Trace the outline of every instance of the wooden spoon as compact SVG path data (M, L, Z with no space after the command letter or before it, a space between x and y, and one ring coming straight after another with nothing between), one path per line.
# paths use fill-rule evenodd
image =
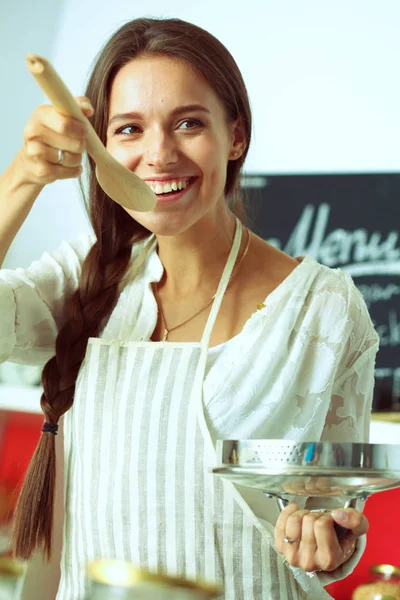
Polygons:
M86 150L96 163L96 176L100 186L108 196L123 207L137 211L144 212L151 211L157 203L156 195L146 183L111 156L102 143L89 121L85 116L72 94L51 65L46 59L30 53L26 59L27 67L56 109L63 114L74 117L86 125L88 129L88 134L86 138Z

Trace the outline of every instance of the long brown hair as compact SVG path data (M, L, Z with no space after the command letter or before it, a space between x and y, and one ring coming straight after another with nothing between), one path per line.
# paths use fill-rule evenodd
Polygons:
M65 323L59 331L55 345L55 356L45 365L42 376L43 394L41 398L41 405L47 424L56 425L61 417L73 404L76 380L84 357L89 337L97 337L109 318L118 300L119 285L129 265L133 244L151 234L103 192L96 180L93 161L89 158L89 194L85 205L97 239L83 263L79 287L65 303ZM85 92L95 108L92 124L101 139L105 144L111 86L116 75L123 66L139 55L165 55L183 61L205 77L224 105L227 117L231 121L240 120L248 143L244 153L238 160L228 162L225 193L230 208L241 220L246 221L246 213L240 197L240 171L246 156L251 135L251 114L246 88L239 70L231 54L215 37L199 27L178 19L146 19L127 22L109 39L97 58ZM14 555L28 560L36 549L40 549L46 558L50 560L56 471L55 466L55 441L52 432L43 432L28 469L14 514L12 541Z

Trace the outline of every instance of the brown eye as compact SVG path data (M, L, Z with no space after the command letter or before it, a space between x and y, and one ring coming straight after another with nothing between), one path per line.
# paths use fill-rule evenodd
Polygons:
M196 119L187 119L183 121L182 121L179 127L187 130L188 129L193 129L199 127L203 127L204 125L200 120ZM188 126L183 127L181 126L186 125Z
M138 126L134 125L126 125L124 126L119 128L114 131L115 135L132 135L135 133L141 132ZM131 131L126 131L129 130Z

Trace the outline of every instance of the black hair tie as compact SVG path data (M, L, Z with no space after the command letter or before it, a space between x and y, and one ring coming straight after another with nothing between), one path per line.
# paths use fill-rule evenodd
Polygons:
M43 426L42 431L44 433L50 433L54 435L57 435L58 428L58 424L52 424L46 421Z

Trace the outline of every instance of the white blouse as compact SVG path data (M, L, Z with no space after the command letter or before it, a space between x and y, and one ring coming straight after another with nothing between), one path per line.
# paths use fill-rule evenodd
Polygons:
M379 342L363 298L346 272L321 265L307 254L298 266L264 301L264 307L254 312L238 335L210 351L203 389L206 418L214 439L280 439L366 442L369 438L369 422L374 383L375 358ZM64 301L78 287L82 264L94 240L94 235L83 235L74 243L63 242L55 252L45 254L26 269L0 270L0 360L33 365L44 365L54 354L56 335L64 321ZM163 267L157 253L157 240L153 235L133 247L131 264L120 286L119 300L100 336L106 340L149 341L157 321L157 306L150 283L162 280ZM347 575L358 559L359 555L332 575L320 574L325 583Z

